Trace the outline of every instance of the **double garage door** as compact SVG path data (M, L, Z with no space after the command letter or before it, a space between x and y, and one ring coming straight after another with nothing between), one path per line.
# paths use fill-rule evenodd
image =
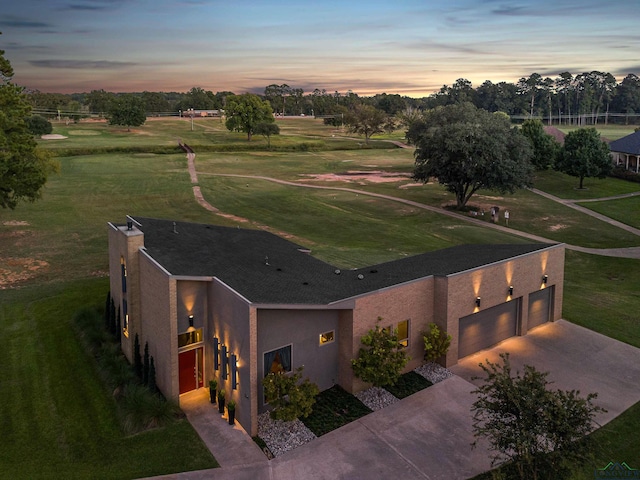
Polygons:
M459 319L458 359L494 345L510 337L515 336L518 332L521 298L510 301ZM528 330L548 321L551 317L551 310L552 288L546 288L529 295L528 322Z

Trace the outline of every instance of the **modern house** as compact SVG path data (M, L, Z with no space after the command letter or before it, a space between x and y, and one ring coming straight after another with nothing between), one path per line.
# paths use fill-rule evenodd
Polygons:
M374 327L379 318L381 327L395 327L411 358L406 371L421 365L424 351L421 334L432 321L454 337L443 365L454 365L458 359L491 346L513 335L523 335L539 324L561 318L564 271L564 246L560 244L463 245L354 270L341 270L311 256L309 250L265 231L243 229L128 216L124 224L109 223L110 292L122 315L122 347L126 356L132 361L135 334L143 346L146 342L155 361L157 386L167 397L179 401L182 394L205 386L214 377L237 403L236 418L251 435L257 434L257 415L266 410L261 380L276 367L291 371L303 365L305 374L323 390L337 384L352 393L368 386L353 376L350 359L357 357L361 336Z
M625 169L636 173L640 173L640 130L610 143L609 146L611 151L612 159L614 166L619 166Z

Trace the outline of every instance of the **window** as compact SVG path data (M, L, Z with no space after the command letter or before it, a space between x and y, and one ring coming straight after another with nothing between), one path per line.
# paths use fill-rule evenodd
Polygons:
M123 299L122 302L123 302L123 306L122 310L123 314L123 327L122 325L124 337L128 337L128 328L129 318L128 307L128 303L126 299Z
M408 319L398 323L397 332L399 342L403 347L407 347L409 342L409 321Z
M288 345L264 354L264 376L266 377L269 373L286 372L291 372L292 345Z
M183 347L197 343L202 342L203 338L203 328L199 328L191 332L186 332L178 335L178 346L179 348Z
M126 278L127 277L126 264L125 258L121 256L121 275L122 293L126 293L127 289Z
M319 336L319 345L322 346L331 343L333 343L335 339L335 332L334 330L323 333L322 332Z

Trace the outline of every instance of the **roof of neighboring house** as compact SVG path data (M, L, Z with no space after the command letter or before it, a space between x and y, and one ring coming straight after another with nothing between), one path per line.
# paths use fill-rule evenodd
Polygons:
M418 255L363 268L350 270L341 270L310 255L307 250L274 234L264 231L182 222L173 221L134 217L144 235L146 253L173 275L217 278L253 303L284 304L327 304L409 281L430 276L445 276L548 248L550 244L464 245Z
M545 133L552 136L560 145L564 145L565 133L560 130L556 127L552 126L544 126L543 128Z
M638 131L614 141L609 144L611 151L636 155L640 155L640 131Z

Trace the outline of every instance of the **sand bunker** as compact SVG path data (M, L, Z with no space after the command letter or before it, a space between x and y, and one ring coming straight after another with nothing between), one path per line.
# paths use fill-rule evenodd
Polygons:
M309 177L301 180L302 181L312 180L321 181L337 181L350 183L366 181L373 183L389 183L407 180L412 174L406 173L375 171L349 171L347 172L332 174L305 174L302 176Z
M49 140L64 139L68 138L68 137L58 134L48 134L40 136L42 137L40 138L44 140Z

